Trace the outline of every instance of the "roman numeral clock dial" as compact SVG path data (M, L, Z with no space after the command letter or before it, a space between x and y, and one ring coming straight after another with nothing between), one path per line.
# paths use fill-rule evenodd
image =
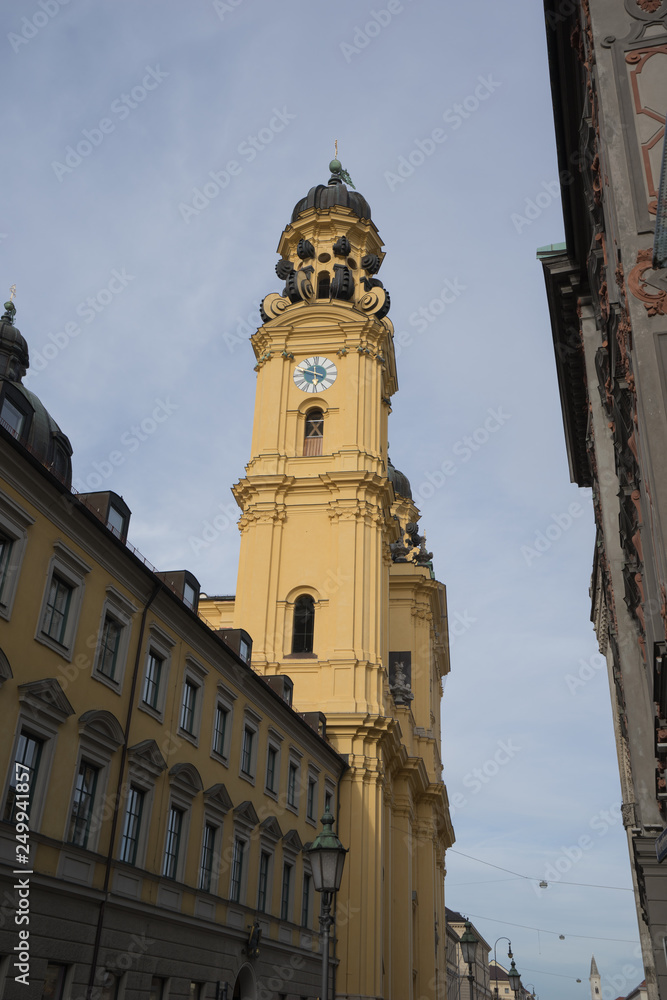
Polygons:
M331 387L337 376L337 367L331 360L321 356L315 356L306 359L295 367L293 375L294 383L301 391L312 393L321 392Z

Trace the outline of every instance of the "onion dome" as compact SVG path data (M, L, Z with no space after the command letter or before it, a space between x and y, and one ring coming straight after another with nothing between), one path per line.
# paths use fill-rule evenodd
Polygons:
M71 462L72 448L69 440L53 419L38 397L21 383L29 365L28 344L13 323L16 310L12 301L5 303L5 312L0 320L0 425L25 447L67 487L71 488Z
M407 477L393 466L389 458L388 461L388 478L392 485L396 495L406 499L413 500L410 483Z
M335 159L330 162L331 175L327 185L318 185L310 189L306 197L297 203L292 214L291 222L295 222L298 216L309 209L326 210L338 206L348 208L361 219L371 220L371 210L365 198L356 191L350 191L343 181L343 176L347 177L339 160Z
M20 381L25 374L29 365L29 355L27 342L20 332L13 324L16 309L12 301L7 301L5 305L5 311L0 320L0 376L15 381Z

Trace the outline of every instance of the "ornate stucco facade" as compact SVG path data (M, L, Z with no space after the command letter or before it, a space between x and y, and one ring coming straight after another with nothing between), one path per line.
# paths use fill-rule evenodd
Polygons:
M667 102L667 2L663 0L583 0L566 4L545 0L545 10L566 242L539 250L546 280L571 476L578 485L592 487L597 531L591 585L591 616L608 669L623 801L623 820L628 837L649 1000L667 996L667 869L656 853L656 840L667 822L667 658L667 288L664 271L652 269Z
M446 947L444 901L444 855L454 838L441 774L440 733L441 680L449 668L445 589L434 577L407 480L391 466L386 447L391 398L398 388L388 294L376 276L385 255L366 200L343 184L339 162L333 161L330 183L313 188L297 206L281 238L276 272L285 285L283 293L269 293L262 303L263 324L251 339L257 362L257 384L252 449L245 476L233 488L241 513L241 550L236 598L204 600L201 609L215 628L244 627L253 637L253 668L266 676L289 676L294 681L295 705L301 712L326 712L328 739L349 764L341 784L337 833L349 851L337 908L336 996L348 998L400 998L443 997L446 993Z

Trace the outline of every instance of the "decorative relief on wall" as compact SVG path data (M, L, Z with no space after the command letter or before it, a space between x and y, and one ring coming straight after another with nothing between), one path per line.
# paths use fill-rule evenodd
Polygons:
M625 59L628 69L636 129L648 198L648 211L653 217L656 213L662 151L665 133L664 95L667 78L667 44L632 50L626 53ZM657 0L643 0L647 3Z
M659 290L648 284L644 279L644 273L652 268L652 247L638 252L637 261L628 278L628 286L633 295L643 302L649 316L667 315L667 293Z

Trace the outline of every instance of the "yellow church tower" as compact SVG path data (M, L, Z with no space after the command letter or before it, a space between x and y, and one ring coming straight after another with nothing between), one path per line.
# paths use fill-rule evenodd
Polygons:
M267 295L260 308L263 324L251 338L256 358L257 384L251 456L244 477L232 488L240 509L241 550L236 598L201 600L200 609L214 628L244 628L253 639L252 666L258 673L292 678L294 707L300 712L325 714L327 737L349 765L341 784L336 831L349 852L336 905L336 997L411 1000L446 997L444 851L454 840L441 773L440 740L441 679L449 669L445 587L435 579L407 479L392 467L387 451L388 417L398 387L389 296L377 276L385 254L368 205L335 158L328 184L315 186L296 206L279 242L276 272L285 290Z

